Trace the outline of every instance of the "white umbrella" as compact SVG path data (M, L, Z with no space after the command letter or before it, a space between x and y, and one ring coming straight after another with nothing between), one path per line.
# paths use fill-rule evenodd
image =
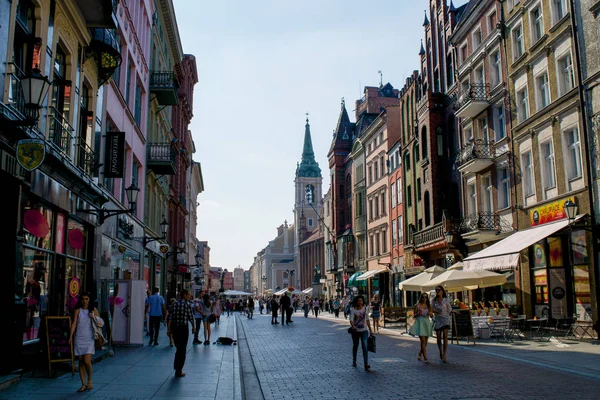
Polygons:
M500 274L490 271L485 270L479 271L466 271L459 269L448 269L447 271L439 275L423 286L424 289L428 290L440 286L444 287L446 291L451 292L461 291L465 289L483 288L502 285L506 282L507 278L504 274Z
M423 286L439 275L447 270L437 265L435 265L426 269L421 273L404 281L400 282L399 287L401 290L410 291L416 291L420 292L423 291Z
M231 290L229 290L222 293L222 294L226 296L241 296L254 295L251 293L249 293L241 291Z

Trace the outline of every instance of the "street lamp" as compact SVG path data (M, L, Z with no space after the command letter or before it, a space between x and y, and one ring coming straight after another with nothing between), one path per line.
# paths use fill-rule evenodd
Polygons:
M141 239L142 243L143 243L144 247L149 243L156 241L163 240L165 240L168 232L169 225L163 214L163 220L160 224L161 236L155 238L147 236L143 236ZM133 238L133 240L140 240L140 238Z
M223 269L220 274L220 279L221 287L219 290L219 292L223 293L225 291L224 286L224 280L225 276L227 273L228 272L227 269Z
M99 224L102 225L106 218L122 214L134 214L136 210L136 205L140 189L132 182L130 186L125 189L126 195L130 208L125 210L107 210L103 208L90 210L84 209L78 209L77 211L84 213L92 214L97 216L99 220ZM162 230L162 223L161 228Z
M33 69L32 71L20 80L23 96L25 111L25 119L17 124L20 126L33 126L39 121L39 112L46 97L51 84L47 77L42 75L41 74L39 69Z
M575 218L577 214L578 208L578 206L573 202L570 199L565 202L564 207L564 211L569 221L569 224L572 224L572 222Z

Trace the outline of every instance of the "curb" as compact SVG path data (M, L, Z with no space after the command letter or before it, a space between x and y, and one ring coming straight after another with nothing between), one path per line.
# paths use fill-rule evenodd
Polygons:
M238 341L238 347L240 363L240 372L242 391L242 399L249 399L254 400L265 399L260 382L257 375L256 369L252 355L250 351L243 324L239 318L236 318Z
M21 379L21 375L12 374L10 375L0 376L0 391L4 390L8 388L13 385L18 384Z

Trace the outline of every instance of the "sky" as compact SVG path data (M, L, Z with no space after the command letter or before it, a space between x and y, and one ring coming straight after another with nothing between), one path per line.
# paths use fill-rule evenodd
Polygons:
M309 116L314 152L323 174L323 194L330 188L327 155L339 114L341 99L345 99L350 119L354 121L354 104L363 94L363 86L378 86L382 70L384 84L388 82L400 90L407 76L420 66L418 54L423 33L424 10L428 7L428 0L383 0L379 1L337 0L174 0L178 25L184 52L196 56L199 81L194 90L194 116L190 126L196 147L195 160L201 163L205 190L199 196L197 237L210 245L210 265L232 269L238 266L248 270L256 256L277 234L276 228L285 221L293 222L295 167L302 155L306 112ZM466 0L456 0L455 5L465 4Z

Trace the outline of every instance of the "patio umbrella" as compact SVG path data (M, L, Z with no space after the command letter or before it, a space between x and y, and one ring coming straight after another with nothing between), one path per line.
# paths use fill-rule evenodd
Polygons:
M222 294L226 296L241 296L254 295L251 293L249 293L241 291L231 290L229 290L222 293Z
M506 282L507 278L504 274L500 274L490 271L485 270L479 271L466 271L459 269L449 269L447 271L439 275L423 286L424 289L429 290L434 288L437 286L442 286L449 292L454 292L469 289L483 288L502 285Z
M423 291L423 286L447 270L437 265L435 265L426 269L421 273L404 281L400 282L399 287L401 290L410 291L416 291L420 292Z

